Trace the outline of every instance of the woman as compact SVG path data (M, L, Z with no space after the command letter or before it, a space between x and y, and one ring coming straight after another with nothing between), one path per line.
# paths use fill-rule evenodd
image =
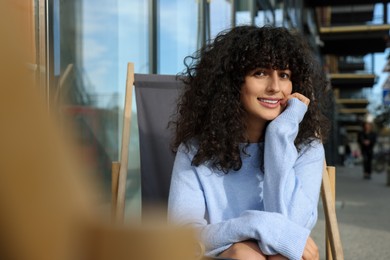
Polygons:
M323 141L326 134L326 121L320 110L320 101L324 100L326 83L320 67L302 38L297 33L289 32L286 28L241 26L221 33L209 44L200 50L195 56L191 57L184 75L185 90L179 101L175 120L172 122L175 130L173 145L176 155L171 184L168 213L171 221L196 227L205 246L207 255L246 259L318 259L318 248L309 235L317 219L317 209L324 159Z

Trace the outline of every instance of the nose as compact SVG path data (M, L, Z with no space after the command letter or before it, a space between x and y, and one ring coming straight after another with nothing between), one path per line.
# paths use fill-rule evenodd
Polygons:
M280 91L280 85L279 78L278 74L276 70L274 70L269 78L269 80L267 86L267 91L272 93L276 93Z

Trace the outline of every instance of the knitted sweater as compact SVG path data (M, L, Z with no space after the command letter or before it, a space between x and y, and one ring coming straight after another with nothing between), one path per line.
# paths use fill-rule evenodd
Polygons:
M305 245L309 235L317 220L317 211L324 159L324 149L320 141L316 140L309 145L301 147L298 152L294 144L299 125L307 109L306 105L295 98L288 101L288 105L284 112L267 125L264 143L252 143L246 146L246 154L241 153L242 163L241 169L237 171L230 170L227 175L214 168L208 163L197 166L190 165L197 150L196 142L192 142L187 150L183 144L178 148L172 175L168 207L168 218L175 223L194 226L199 232L200 238L206 246L206 256L216 256L234 243L250 239L255 239L263 253L268 255L281 254L291 259L301 259ZM259 166L263 155L264 150L264 167Z

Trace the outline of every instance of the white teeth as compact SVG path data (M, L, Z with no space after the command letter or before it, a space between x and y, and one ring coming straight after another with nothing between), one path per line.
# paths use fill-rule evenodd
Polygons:
M274 100L262 99L258 99L261 101L266 103L275 104L279 101L278 100Z

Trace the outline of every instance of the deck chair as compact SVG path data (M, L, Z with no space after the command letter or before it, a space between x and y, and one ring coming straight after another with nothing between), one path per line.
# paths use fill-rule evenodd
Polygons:
M149 205L162 205L166 207L168 197L170 180L174 157L169 148L170 137L172 133L167 129L167 125L173 112L178 95L183 84L174 76L170 75L155 75L135 74L135 88L138 118L140 147L141 167L142 199L142 207L143 214L148 211ZM343 252L338 227L335 209L335 167L328 166L324 163L322 186L321 192L326 220L327 239L326 252L327 259L343 260Z
M169 147L168 141L172 138L166 126L170 116L173 112L180 87L180 82L175 79L175 76L168 76L136 74L135 79L137 83L135 89L137 104L139 132L141 165L142 216L155 214L155 208L166 209L164 206L168 197L170 182L170 174L173 166L174 156ZM120 161L112 163L112 217L115 222L123 222L124 212L128 157L128 151L130 135L130 124L131 120L130 116L134 77L134 65L129 62L126 88L121 151L121 156ZM157 107L149 106L151 103L160 105ZM147 120L152 113L154 115L152 120ZM153 163L150 163L152 158Z

